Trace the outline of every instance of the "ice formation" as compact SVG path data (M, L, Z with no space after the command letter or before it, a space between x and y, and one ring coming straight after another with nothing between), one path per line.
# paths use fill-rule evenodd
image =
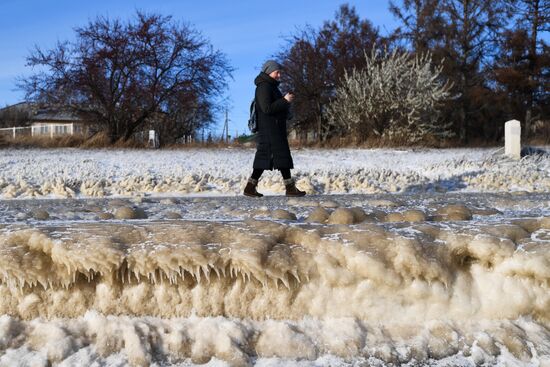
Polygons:
M105 356L121 352L133 366L149 365L156 360L182 361L189 358L196 363L204 363L214 356L232 365L247 365L258 358L315 359L327 354L343 358L372 358L388 363L444 358L460 353L476 363L495 361L507 353L522 362L550 363L550 217L508 219L497 223L475 222L381 222L366 215L367 221L355 220L356 224L329 224L251 219L227 222L181 221L87 223L60 226L53 224L4 224L0 228L0 315L0 350L31 348L51 362L75 359L78 351Z
M215 194L233 195L240 194L251 172L254 151L249 149L191 149L178 151L142 151L138 150L118 151L71 151L69 155L65 150L5 150L0 157L0 199L45 197L97 197L176 194L180 195ZM307 150L294 151L295 166L294 175L300 188L310 194L437 192L452 190L462 190L486 192L498 192L522 190L530 192L546 192L550 190L550 155L528 156L519 161L510 160L488 149L471 149L410 151L345 149L341 150ZM285 192L281 176L276 172L263 174L258 190L270 194Z
M92 309L108 314L151 315L162 317L187 317L194 312L201 316L223 316L259 319L297 319L305 316L324 317L353 317L365 320L421 321L443 317L459 320L466 318L515 318L527 315L539 318L550 318L550 250L532 239L533 235L542 238L550 229L550 218L537 219L520 219L508 224L451 229L434 223L407 224L407 230L401 233L376 223L364 223L351 227L343 225L294 225L257 220L232 223L207 223L191 222L140 224L87 224L62 229L45 226L39 229L11 226L3 229L1 237L0 274L1 313L28 319L38 317L77 317Z

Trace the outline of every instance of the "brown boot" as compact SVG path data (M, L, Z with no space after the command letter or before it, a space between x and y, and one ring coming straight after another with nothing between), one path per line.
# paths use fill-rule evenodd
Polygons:
M258 184L258 180L251 178L249 178L249 179L246 186L244 190L244 194L245 196L256 197L263 197L263 194L257 192L256 188Z
M296 187L294 179L290 178L292 179L284 179L284 182L286 190L286 196L298 197L307 195L306 194L306 192L300 190Z

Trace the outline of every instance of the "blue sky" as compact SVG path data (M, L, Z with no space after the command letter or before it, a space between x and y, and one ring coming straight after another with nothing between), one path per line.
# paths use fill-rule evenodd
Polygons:
M25 66L25 58L35 44L45 49L54 46L57 40L72 39L74 27L85 24L98 15L122 18L133 17L136 9L165 14L190 23L211 41L214 47L224 52L235 69L228 91L229 103L230 134L245 132L248 115L249 104L254 92L253 80L263 62L278 51L285 43L284 38L307 24L317 27L325 20L331 20L340 5L346 3L354 6L361 17L370 19L384 34L394 27L395 22L388 9L386 0L338 1L332 0L304 1L297 0L259 1L213 1L159 0L155 1L133 0L94 0L90 1L68 0L51 1L41 0L0 0L0 107L22 101L23 93L15 90L15 78L29 73L30 69ZM212 130L221 132L223 119L220 115L220 120Z

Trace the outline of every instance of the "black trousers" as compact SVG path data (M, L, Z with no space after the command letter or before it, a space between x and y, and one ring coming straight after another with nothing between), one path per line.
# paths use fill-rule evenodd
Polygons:
M254 169L252 174L251 177L252 178L256 180L258 180L261 176L264 171L263 169ZM291 178L291 174L290 169L286 168L278 170L281 172L283 179L289 179Z

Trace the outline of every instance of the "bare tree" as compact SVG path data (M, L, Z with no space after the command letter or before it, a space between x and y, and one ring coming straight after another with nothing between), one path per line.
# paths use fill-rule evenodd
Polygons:
M285 68L283 76L283 87L295 92L294 113L294 120L298 129L304 132L315 131L320 139L330 136L332 126L325 120L325 110L346 70L364 65L364 50L373 48L376 44L383 44L378 33L370 21L360 18L354 8L343 4L336 13L334 20L326 21L320 29L314 29L308 26L290 39L287 47L279 53L278 57Z
M433 68L431 54L412 56L408 53L395 50L391 53L374 51L369 55L365 55L365 67L353 69L350 73L345 73L342 83L336 90L336 97L328 108L329 121L345 135L354 137L360 141L372 135L380 138L405 140L411 143L416 143L428 137L451 137L450 123L442 121L440 113L443 102L450 97L451 85L441 81L442 65Z
M33 106L27 103L22 103L14 105L5 107L0 109L0 128L13 127L26 126L30 124L30 119L33 112L34 108Z
M389 7L391 13L396 17L400 24L394 31L394 37L404 40L414 52L421 54L426 52L431 51L443 41L444 23L441 11L442 9L440 0L402 0L398 3L394 1L390 0Z
M319 131L319 127L322 123L322 109L329 101L331 90L331 79L329 69L329 60L326 56L327 51L325 47L321 46L321 42L313 30L308 29L292 41L292 46L280 56L285 69L283 86L295 93L296 97L293 104L292 118L293 128L304 133L311 131Z
M524 123L523 134L527 138L533 122L538 119L550 117L550 100L548 89L550 82L550 59L549 46L541 37L542 32L550 32L550 2L542 0L506 0L516 16L516 29L505 32L501 45L501 52L495 63L496 80L507 90L516 108L514 113L520 115Z
M500 0L442 0L441 14L445 22L445 45L441 51L445 61L444 68L444 73L453 83L458 98L449 103L449 110L451 117L456 123L456 128L461 141L466 142L468 138L468 133L477 133L486 119L483 113L484 109L491 108L490 99L485 97L492 93L488 85L490 62L498 50L497 43L499 33L504 27L508 13L508 7Z
M210 110L214 105L214 101L222 94L232 70L223 54L215 50L201 34L187 25L174 22L170 16L137 12L136 18L128 22L99 17L83 27L75 29L76 36L74 41L59 42L52 50L42 50L37 46L26 61L29 66L40 68L37 73L20 81L19 85L30 99L87 113L106 128L112 140L129 139L135 131L153 119L159 121L158 116L164 116L163 121L177 124L183 113L193 115L196 111L186 109L190 106L200 107L190 102L196 100L207 101L199 106ZM199 125L211 123L211 114L206 114Z

